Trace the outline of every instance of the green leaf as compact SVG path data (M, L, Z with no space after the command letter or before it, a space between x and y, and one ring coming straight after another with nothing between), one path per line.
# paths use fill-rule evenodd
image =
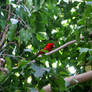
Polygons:
M42 77L44 77L42 76L46 73L44 72L49 72L49 69L47 68L42 67L41 65L39 66L38 66L34 64L32 64L31 67L35 72L33 73L35 77L39 78Z
M10 1L8 0L6 0L6 4L9 4Z
M37 40L45 40L44 36L38 33L37 34Z
M2 73L1 71L0 73L0 85L4 80L5 77L6 79L6 74Z
M60 91L64 91L65 89L65 83L64 78L63 78L60 76L53 76L56 78L52 81L54 81L54 83L52 87L56 92Z
M37 34L37 40L46 40L48 37L46 33L44 32L40 32L38 33Z
M20 40L23 44L23 41L26 45L28 42L28 40L29 42L32 35L30 30L24 30L23 27L20 31Z
M92 56L89 56L88 59L89 60L91 61L92 60Z
M9 41L13 41L16 37L16 31L17 25L13 24L12 24L9 29L8 34L8 39Z
M32 45L36 48L40 47L39 46L39 41L37 39L35 34L33 32L32 37Z
M22 67L26 65L28 62L27 60L21 60L20 62L19 60L18 67Z
M34 0L35 9L33 10L37 11L38 11L38 10L40 7L40 0Z
M89 49L87 48L82 48L79 50L82 54L84 52L88 52Z
M2 19L4 20L0 20L0 25L2 28L3 29L4 29L6 22L6 20ZM1 28L0 27L0 29L1 29Z
M65 83L64 78L60 77L57 81L56 79L56 85L58 85L58 86L61 90L65 90Z
M45 2L45 0L40 0L40 9Z
M26 5L30 8L28 9L32 10L33 2L33 0L26 0Z
M46 92L43 90L43 89L39 91L41 92Z
M10 58L8 57L5 58L6 62L6 65L5 63L6 68L10 71L12 70L12 62Z
M48 50L42 50L44 49L40 50L41 51L45 53L48 53Z

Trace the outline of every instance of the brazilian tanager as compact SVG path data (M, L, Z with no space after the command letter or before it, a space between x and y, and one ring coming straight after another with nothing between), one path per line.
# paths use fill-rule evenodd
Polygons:
M54 43L48 43L43 49L43 50L47 50L48 52L52 50L55 46ZM37 53L38 56L42 54L44 54L44 52L43 51L39 51L38 55Z

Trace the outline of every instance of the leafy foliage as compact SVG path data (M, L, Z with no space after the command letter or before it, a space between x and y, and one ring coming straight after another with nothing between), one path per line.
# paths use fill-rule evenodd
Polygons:
M91 3L88 3L84 1L78 2L80 1L74 0L23 0L1 0L0 3L0 38L1 38L5 28L9 12L8 9L9 4L11 13L10 19L8 22L10 25L8 32L7 32L5 41L3 45L0 49L0 57L3 57L6 61L4 67L8 69L9 71L8 73L4 73L0 72L0 91L5 92L29 92L29 91L33 92L37 92L37 90L40 90L40 92L44 92L41 88L46 85L49 84L51 85L53 92L59 92L63 91L67 92L71 89L71 92L78 92L80 91L84 92L86 87L90 88L85 90L87 91L92 90L92 83L91 81L89 85L88 83L90 82L85 83L82 85L76 85L72 87L67 89L66 86L70 84L64 81L65 77L79 73L82 73L88 70L88 67L86 70L86 66L91 65L91 70L92 68L92 46L91 42L92 38L92 31L91 33L92 28L91 23L92 25L92 10ZM37 53L48 43L51 42L55 43L56 48L72 40L77 40L77 43L71 45L63 49L62 49L55 53L49 56L42 55L42 57L37 57ZM72 74L68 69L72 66L75 68L76 72ZM27 64L31 61L35 59L37 63L31 64Z

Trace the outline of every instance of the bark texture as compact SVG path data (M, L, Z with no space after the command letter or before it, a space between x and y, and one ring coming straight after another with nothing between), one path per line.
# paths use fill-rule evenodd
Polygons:
M92 71L88 71L90 72L87 72L73 76L63 79L68 82L69 82L69 83L68 87L78 83L82 83L88 81L88 80L92 80ZM46 92L52 92L51 89L50 85L47 85L43 87L43 90Z

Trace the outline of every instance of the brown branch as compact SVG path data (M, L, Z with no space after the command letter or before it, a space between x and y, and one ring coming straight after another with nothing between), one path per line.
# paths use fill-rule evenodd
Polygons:
M20 4L20 0L17 0L17 4L19 5Z
M68 87L73 85L76 84L85 82L89 80L92 80L92 71L88 71L90 72L87 72L80 74L67 78L65 78L65 81L68 81L70 84Z
M0 71L4 73L8 73L8 69L6 68L0 67Z
M8 22L10 19L11 11L11 7L12 6L8 5L9 10L8 17L6 23L6 27L5 25L4 31L0 42L0 46L1 48L6 38L6 34L8 30L10 25L9 26Z
M6 36L6 34L9 28L9 24L7 24L5 28L4 32L2 36L2 38L0 42L0 48L2 46L5 40Z
M66 87L72 86L72 85L81 83L85 82L89 80L92 80L92 71L88 71L90 72L87 72L73 76L72 76L68 78L63 79L66 80L64 81L71 83ZM47 85L43 87L43 90L46 92L52 92L51 89L50 85Z
M47 56L52 54L60 50L61 49L65 48L66 47L71 44L75 43L76 41L77 40L73 40L69 42L68 42L61 46L45 54L46 56L47 54ZM36 62L36 60L33 60L29 62L26 66L26 67L30 65L31 64ZM42 57L42 55L37 56L40 57Z
M18 21L20 22L22 26L26 29L28 28L28 26L23 19L18 16L17 17Z
M48 55L46 56L50 55L51 55L51 54L56 52L59 51L59 50L64 48L71 44L75 43L76 41L77 40L73 40L69 42L68 42L65 44L57 48L56 49L49 52L44 55Z
M0 58L0 71L4 73L7 73L8 71L8 69L6 68L4 68L5 60L2 58Z

